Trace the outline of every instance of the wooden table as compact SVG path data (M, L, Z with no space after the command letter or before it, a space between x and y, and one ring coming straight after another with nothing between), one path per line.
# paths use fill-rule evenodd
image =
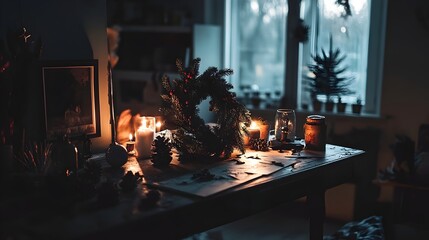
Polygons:
M161 198L157 206L149 209L141 208L140 201L151 186L169 179L207 167L202 164L182 164L174 160L169 168L163 169L154 168L150 160L143 160L137 161L134 157L130 157L127 163L119 170L114 170L105 165L104 174L111 178L119 178L127 171L139 172L145 176L143 182L132 194L121 194L119 204L115 206L91 211L84 207L76 207L74 212L65 214L60 212L53 214L48 218L44 217L33 208L34 213L1 224L9 229L20 228L30 236L36 236L41 238L66 239L122 239L136 237L143 239L178 239L228 223L274 207L285 202L306 196L309 204L310 214L310 239L322 239L325 210L325 190L349 181L353 181L353 169L355 164L359 164L359 159L364 156L363 151L334 145L327 145L327 150L325 156L314 158L299 158L299 162L291 166L286 166L271 174L262 176L237 186L206 197L202 197L166 188L160 188ZM287 154L275 151L263 152L256 152L248 150L242 158L258 155L261 161L283 161Z

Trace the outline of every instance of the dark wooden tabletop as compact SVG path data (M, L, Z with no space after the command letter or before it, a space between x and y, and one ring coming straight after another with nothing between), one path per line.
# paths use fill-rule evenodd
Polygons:
M205 163L181 163L174 159L168 168L155 168L150 160L138 160L134 157L130 157L125 165L120 169L111 169L103 159L99 159L103 164L103 176L107 178L119 179L127 172L139 173L144 176L142 181L132 193L120 194L118 204L110 207L100 208L91 200L76 204L72 211L62 212L45 212L34 207L28 207L26 214L19 214L16 218L9 221L2 219L2 226L9 228L11 232L22 231L26 235L44 239L106 239L138 237L148 239L178 239L228 223L274 207L285 202L320 192L324 194L324 190L348 181L353 181L353 168L364 155L364 151L327 144L325 156L317 157L297 157L298 163L291 165L286 165L273 173L262 176L234 187L218 192L207 197L203 197L169 188L165 188L158 184L163 181L194 172L212 166ZM260 161L279 162L286 160L287 153L281 153L277 151L259 152L248 150L242 157L257 155ZM155 190L161 194L159 202L153 207L146 207L141 204L149 190ZM3 211L12 201L4 200L2 204ZM222 165L222 161L211 165ZM9 207L19 207L13 204Z

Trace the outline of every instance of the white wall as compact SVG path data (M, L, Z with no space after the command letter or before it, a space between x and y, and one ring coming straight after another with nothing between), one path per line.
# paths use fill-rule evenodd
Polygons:
M92 148L93 152L105 151L110 141L110 131L108 103L107 65L106 4L106 0L76 0L72 1L64 0L23 0L17 1L5 0L1 0L0 15L0 35L3 39L8 29L15 30L21 26L25 26L32 35L33 40L40 37L42 41L43 45L41 60L64 60L87 59L98 59L99 69L99 91L101 127L101 137L92 139ZM44 115L35 116L35 119Z

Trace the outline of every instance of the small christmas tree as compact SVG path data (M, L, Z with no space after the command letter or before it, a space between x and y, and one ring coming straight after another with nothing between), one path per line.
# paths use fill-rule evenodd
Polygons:
M165 103L161 110L166 117L168 122L178 127L173 134L172 145L180 152L179 160L203 159L218 159L221 157L229 157L235 148L237 148L244 153L244 146L242 138L242 128L250 125L250 113L236 98L235 93L229 91L234 87L223 78L233 73L231 69L223 69L219 70L215 67L211 67L199 76L199 71L200 59L198 58L193 60L189 68L184 69L182 61L178 60L176 62L180 77L180 79L176 79L171 82L167 76L163 76L163 85L165 93L161 95ZM217 113L217 119L216 124L207 125L204 121L198 114L199 110L198 105L210 96L211 98L209 110Z
M348 88L354 78L350 77L340 77L340 75L346 71L346 68L339 68L340 64L342 63L346 56L340 56L340 49L333 50L332 43L332 36L330 36L329 50L328 55L322 48L322 56L318 55L312 56L312 58L316 64L308 65L309 70L315 75L308 78L308 86L307 90L309 90L313 98L320 94L325 95L327 99L327 101L331 101L332 96L339 96L343 95L352 94L353 92Z

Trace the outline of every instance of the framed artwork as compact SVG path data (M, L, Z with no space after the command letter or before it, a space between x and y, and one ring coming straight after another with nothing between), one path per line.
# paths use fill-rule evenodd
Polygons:
M46 136L49 141L66 134L71 138L75 137L85 135L89 138L100 137L100 111L98 91L98 60L75 60L73 61L45 61L41 64L44 99L45 120Z

